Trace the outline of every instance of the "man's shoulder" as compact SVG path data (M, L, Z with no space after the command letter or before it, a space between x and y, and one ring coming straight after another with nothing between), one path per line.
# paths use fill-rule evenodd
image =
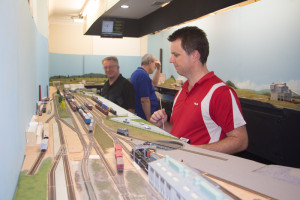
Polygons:
M131 76L131 79L129 80L143 80L149 78L149 75L145 72L142 70L137 69L136 72L135 70Z
M105 82L103 86L103 88L107 88L109 85L109 80L105 81Z

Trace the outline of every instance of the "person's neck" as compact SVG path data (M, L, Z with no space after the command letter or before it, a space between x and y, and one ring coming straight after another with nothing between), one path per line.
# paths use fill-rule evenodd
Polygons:
M194 69L191 74L187 77L186 77L189 83L188 90L189 92L195 84L203 77L208 73L210 72L208 70L206 64L205 64L200 67L194 68Z
M142 68L147 72L145 73L150 74L149 71L149 69L147 65L142 65L141 68Z
M110 85L111 85L117 80L120 75L119 73L117 76L109 78L108 80Z

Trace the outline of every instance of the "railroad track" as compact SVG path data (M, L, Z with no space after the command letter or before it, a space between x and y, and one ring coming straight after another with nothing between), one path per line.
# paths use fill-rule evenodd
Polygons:
M30 169L27 175L34 175L40 164L43 159L44 156L46 152L44 151L40 152L40 153L32 168Z
M55 160L52 165L50 171L48 175L48 185L49 189L48 194L48 200L55 200L56 198L56 194L55 175L55 171L60 159L62 158L65 171L65 175L66 183L67 187L68 199L72 200L76 199L76 196L72 179L67 151L66 152L65 142L61 125L60 118L57 111L57 107L54 95L53 93L53 98L55 117L56 122L58 126L59 131L59 135L61 146L59 151L55 158Z
M113 168L109 163L105 157L105 156L102 150L100 149L92 135L93 134L88 134L88 135L90 142L94 144L93 146L97 153L100 157L103 162L103 164L114 183L124 199L126 200L130 200L131 199L127 189L123 175L120 175L115 172L115 166L113 170ZM104 115L99 111L95 109L92 110L89 110L92 114L96 123L106 132L111 136L115 144L116 142L120 143L120 141L115 139L117 138L113 135L111 133L113 130L107 127L106 126L103 122L102 116L103 117L107 117ZM81 97L78 95L76 95L76 99L83 105L83 103L88 98ZM95 103L91 104L94 105L94 104Z
M73 112L69 107L69 105L67 105L66 108L72 120L74 127L65 122L64 123L69 127L76 132L78 136L83 147L84 153L84 155L81 166L81 171L85 186L85 187L90 200L95 200L97 199L96 194L92 185L88 171L88 164L90 153L92 149L92 147L91 142L88 146L82 134L79 130L80 130L73 116L72 112ZM80 123L83 122L83 121L80 115L79 115L78 112L74 113L77 118L81 118L79 120ZM84 124L80 124L84 127L86 125ZM84 130L87 131L87 129Z

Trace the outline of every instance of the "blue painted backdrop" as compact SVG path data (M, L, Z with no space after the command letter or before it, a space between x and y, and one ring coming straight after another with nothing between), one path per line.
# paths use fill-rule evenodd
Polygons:
M210 54L208 58L208 67L210 71L215 71L216 74L225 81L230 80L234 82L239 88L254 89L254 90L269 89L271 82L286 82L290 88L299 93L300 93L300 58L299 54L300 50L300 1L292 0L263 0L252 4L219 14L210 16L184 25L198 26L206 32L210 43ZM170 53L170 45L167 38L171 33L183 26L178 26L149 37L148 47L150 52L158 56L158 49L163 48L163 71L167 77L172 75L178 77L173 65L169 63Z
M39 35L29 9L28 2L19 0L1 1L0 12L4 17L0 18L0 25L2 28L0 32L0 51L1 65L0 82L1 96L0 100L1 110L0 125L1 129L0 134L0 155L1 159L0 164L0 199L12 199L16 188L19 175L23 163L26 144L25 133L31 118L35 113L36 102L38 99L38 85L43 86L42 95L46 97L46 86L48 83L48 40L40 34Z
M271 82L286 82L291 90L300 93L300 56L298 55L300 51L300 1L292 0L262 0L255 3L201 19L195 21L184 25L185 26L189 25L198 26L206 32L210 43L210 54L208 60L208 68L225 81L230 80L235 83L237 87L244 89L252 89L256 90L269 89ZM103 73L101 61L104 56L61 55L58 54L50 54L50 75L76 75L86 73ZM163 71L168 79L172 75L178 77L173 65L169 63L170 53L170 45L167 38L171 33L182 26L178 26L148 37L148 52L159 58L159 50L163 49ZM125 77L129 78L131 74L140 63L140 57L119 56L121 68L121 71Z
M105 74L103 68L102 63L102 59L110 55L82 55L60 54L50 53L49 59L50 67L50 76L62 75L66 76L77 75L81 75L91 73L98 73ZM120 68L120 72L124 77L129 78L135 69L140 66L141 62L141 56L117 56L119 62Z

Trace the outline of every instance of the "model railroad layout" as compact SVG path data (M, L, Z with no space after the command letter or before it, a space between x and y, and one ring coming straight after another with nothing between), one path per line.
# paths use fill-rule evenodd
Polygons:
M48 175L48 200L56 199L55 173L58 163L62 159L64 165L68 199L76 199L75 188L71 174L67 148L61 123L67 126L77 134L83 148L83 157L81 161L81 174L87 195L89 199L96 200L97 196L96 192L92 183L88 169L88 162L93 148L99 157L107 173L123 199L127 200L135 198L130 193L125 182L124 170L126 170L124 159L131 159L148 174L149 163L159 160L163 157L156 153L157 149L171 150L176 149L187 151L182 148L182 142L161 140L155 141L149 141L131 136L127 128L119 128L115 130L107 126L104 122L103 118L117 115L117 111L103 103L98 97L94 95L90 97L81 95L73 94L66 91L59 93L67 100L66 109L72 122L72 126L58 115L56 100L54 103L54 108L55 114L50 117L47 121L51 120L54 117L58 127L60 144L61 145L53 161L52 166ZM103 151L94 138L93 133L96 123L112 139L114 146L115 165L110 164ZM45 134L43 140L41 147L41 154L28 174L34 174L44 156L48 144L49 136ZM154 199L163 199L150 184L146 184L146 188ZM133 140L138 140L143 144L137 145L131 142ZM200 154L197 152L189 152L194 153ZM127 120L128 124L131 121Z

